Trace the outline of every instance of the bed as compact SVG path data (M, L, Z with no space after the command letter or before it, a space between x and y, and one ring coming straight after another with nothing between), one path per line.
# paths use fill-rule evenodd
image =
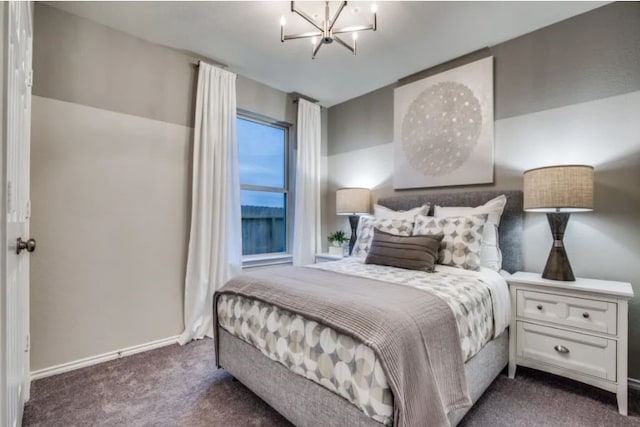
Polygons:
M232 335L233 328L216 321L217 349L218 364L226 370L294 424L300 426L379 426L390 423L384 416L386 409L384 405L372 414L348 400L348 395L329 390L333 387L320 380L311 381L285 363L275 361L268 357L250 340L238 338L238 333ZM405 210L429 202L432 206L478 206L501 194L506 196L507 200L498 231L500 246L502 253L502 269L508 272L521 271L522 195L520 191L476 191L450 194L428 194L399 196L377 200L379 204L395 210ZM470 400L474 404L508 362L508 331L483 341L480 348L466 353L463 369ZM446 414L450 425L457 425L469 409L469 405L459 405ZM320 268L333 270L333 274L341 273L340 269L359 269L359 265L347 262L333 267L324 266ZM253 301L244 301L243 306L249 310ZM259 305L251 309L264 312L265 307ZM394 400L390 406L401 405ZM382 399L385 403L389 404L389 399Z

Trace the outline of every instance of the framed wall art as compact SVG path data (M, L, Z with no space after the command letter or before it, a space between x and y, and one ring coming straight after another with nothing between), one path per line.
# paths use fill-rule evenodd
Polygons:
M397 88L394 92L394 188L401 189L489 183L493 182L494 131L493 102L493 57L488 57Z

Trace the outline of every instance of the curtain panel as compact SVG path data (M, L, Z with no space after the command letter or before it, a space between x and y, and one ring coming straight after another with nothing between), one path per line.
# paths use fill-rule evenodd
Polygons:
M314 262L315 253L320 251L321 247L320 229L321 219L320 192L321 194L321 110L319 106L303 99L299 99L298 104L297 127L297 146L295 175L295 197L293 243L292 253L294 265L306 265Z
M207 336L213 337L213 293L234 276L240 273L242 268L240 188L236 123L236 75L200 61L198 79L194 133L191 223L185 286L185 302L184 313L185 329L179 339L180 344Z

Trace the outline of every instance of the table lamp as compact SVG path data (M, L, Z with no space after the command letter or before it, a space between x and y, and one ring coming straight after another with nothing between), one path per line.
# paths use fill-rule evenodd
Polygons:
M528 170L524 172L524 210L534 212L546 212L553 239L553 244L542 275L546 279L564 281L576 281L563 243L563 237L571 212L593 211L593 176L594 170L592 166L578 165L559 165Z
M336 191L336 215L348 215L352 233L349 243L349 254L351 254L357 237L356 234L357 224L358 226L359 215L370 213L370 190L365 188L341 188Z

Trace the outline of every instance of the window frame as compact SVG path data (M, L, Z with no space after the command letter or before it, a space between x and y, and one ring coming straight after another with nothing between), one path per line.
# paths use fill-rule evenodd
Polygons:
M237 109L236 120L240 119L250 121L259 124L284 130L285 135L284 138L285 145L284 152L285 159L284 166L284 183L283 187L274 187L240 183L240 190L271 192L284 194L285 200L285 251L259 254L242 255L243 268L286 263L290 263L292 259L291 249L292 245L294 193L292 187L293 158L292 124L287 122L271 118L242 109ZM238 138L238 150L241 142Z

